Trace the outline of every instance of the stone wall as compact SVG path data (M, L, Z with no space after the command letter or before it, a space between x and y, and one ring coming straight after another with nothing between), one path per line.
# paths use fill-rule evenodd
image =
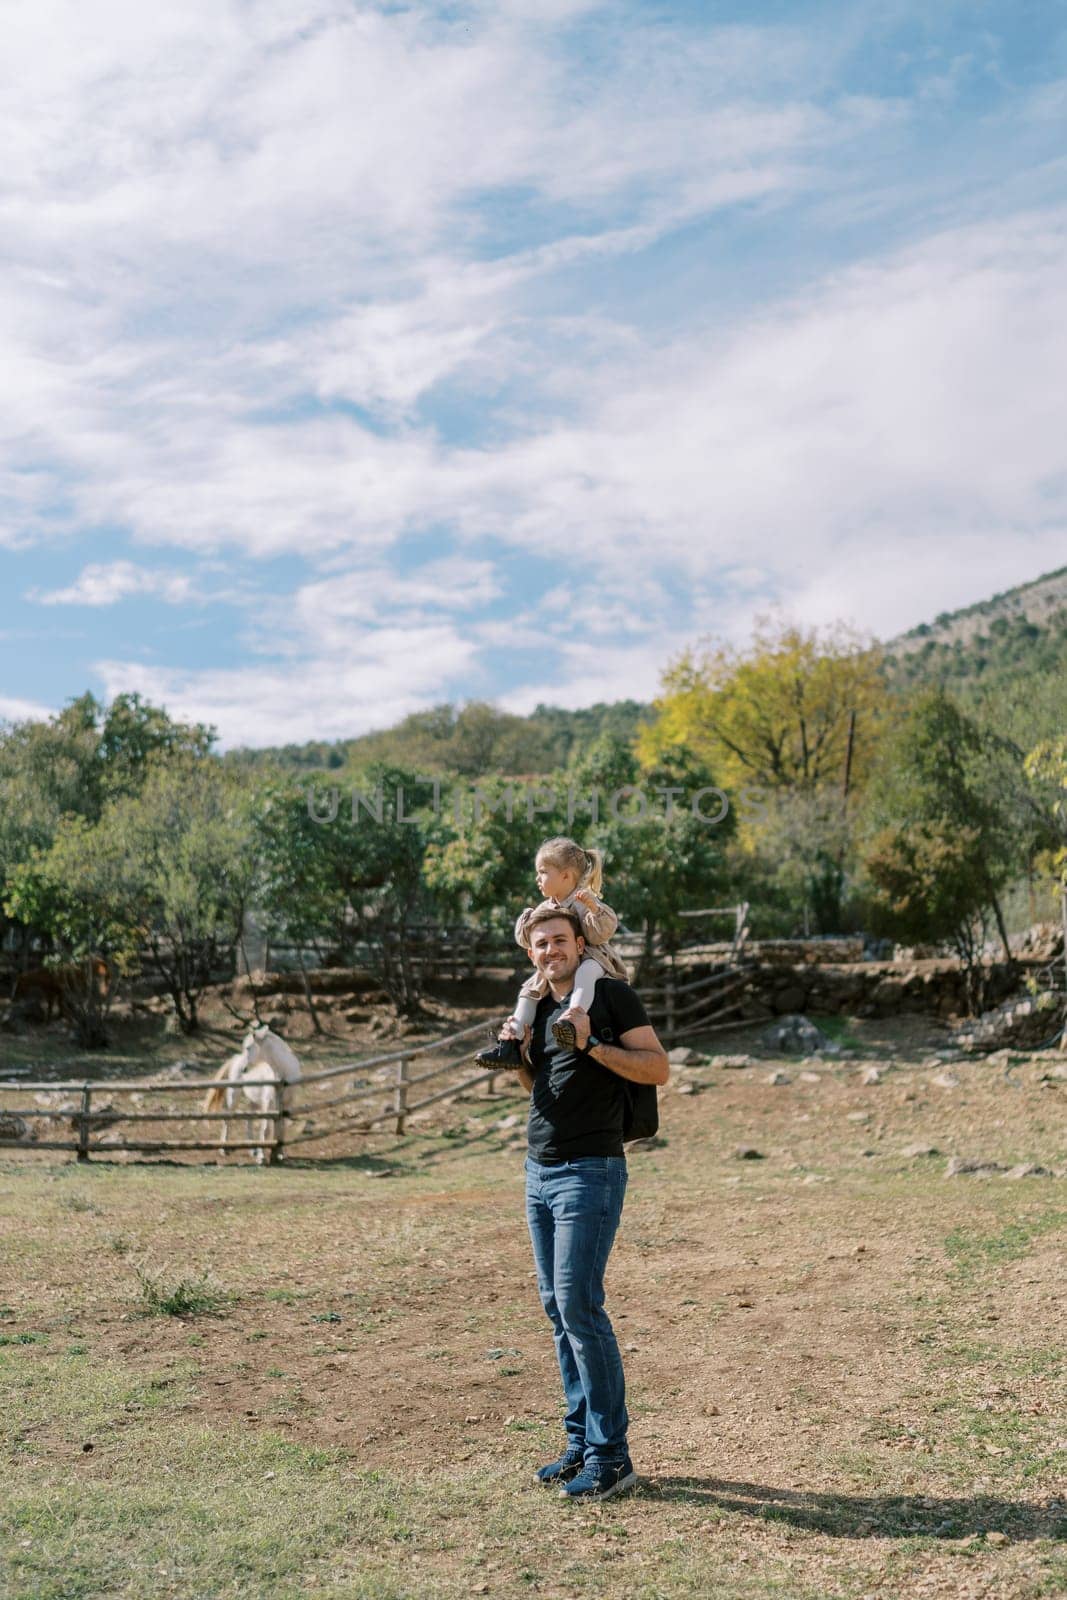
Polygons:
M746 947L747 951L760 965L787 966L837 965L863 962L865 952L865 940L862 934L812 939L783 939L750 941Z
M1022 1050L1039 1048L1047 1045L1064 1023L1065 997L1061 992L1047 990L1034 995L1016 996L998 1007L962 1025L957 1031L957 1041L962 1048L972 1053L986 1053L1000 1048L1011 1047Z
M754 971L745 988L742 1016L755 1020L792 1013L826 1014L843 1013L867 1018L909 1012L946 1017L962 1015L967 1011L964 977L956 961L935 960L902 965L891 962L859 962L830 965L817 964L761 965ZM1018 976L1012 976L1002 962L987 965L990 999L997 1002L1018 989Z

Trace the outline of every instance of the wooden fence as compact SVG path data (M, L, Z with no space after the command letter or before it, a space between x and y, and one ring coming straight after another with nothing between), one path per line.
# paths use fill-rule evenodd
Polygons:
M472 1051L464 1051L425 1072L411 1073L412 1060L444 1052L476 1035L485 1038L485 1023L479 1023L445 1037L303 1075L297 1083L283 1085L272 1078L247 1078L248 1085L272 1088L274 1104L263 1119L253 1108L251 1120L269 1125L265 1138L227 1139L227 1150L264 1149L267 1162L277 1162L285 1149L355 1131L365 1132L390 1120L401 1135L411 1114L482 1085L492 1094L498 1074L474 1067ZM0 1149L65 1150L83 1162L97 1156L217 1151L218 1139L131 1138L110 1132L116 1125L147 1124L153 1131L158 1125L239 1122L248 1116L247 1102L228 1112L175 1108L172 1097L203 1096L216 1080L201 1077L185 1082L167 1079L66 1082L0 1082ZM32 1138L30 1129L40 1124L70 1126L70 1138ZM420 1087L459 1071L462 1080L419 1098ZM40 1096L35 1104L11 1104L11 1097ZM125 1096L133 1109L118 1109L110 1102ZM339 1113L321 1124L316 1120L326 1112ZM354 1115L346 1115L347 1107L366 1106ZM147 1107L144 1102L151 1097L162 1103ZM376 1082L364 1082L368 1073L376 1073Z
M483 1085L492 1095L498 1075L475 1067L472 1049L449 1053L476 1035L485 1038L484 1022L440 1038L306 1074L295 1084L279 1084L272 1078L248 1079L248 1084L273 1089L273 1106L265 1115L252 1113L268 1127L261 1137L226 1141L227 1150L262 1149L268 1162L280 1160L285 1149L371 1129L390 1120L399 1136L413 1113ZM216 1080L200 1077L185 1082L165 1079L62 1082L0 1082L0 1149L68 1151L84 1162L93 1156L142 1155L217 1151L218 1139L162 1137L172 1124L214 1124L246 1120L246 1102L227 1112L180 1108L189 1095L203 1096ZM746 953L747 905L690 913L697 918L733 917L734 930L727 941L694 941L667 954L655 950L639 991L660 1037L668 1047L686 1038L734 1025L752 963ZM455 939L446 953L426 951L437 966L455 964L458 976L472 975L486 951L505 952L499 941L465 929L468 939ZM66 1124L70 1138L39 1138L33 1132L42 1124L47 1132ZM460 1079L419 1097L426 1084L458 1074ZM113 1131L140 1124L148 1136L136 1140ZM618 940L628 960L639 953L635 938ZM412 1063L446 1056L427 1071L412 1073ZM37 1096L35 1104L13 1105L10 1096ZM116 1108L115 1099L127 1101L128 1109Z
M486 970L518 969L525 964L525 957L513 939L495 931L471 926L408 922L402 929L386 935L396 947L403 938L407 963L417 971L424 982L439 979L470 980ZM354 940L345 950L346 961L374 971L380 953L373 943ZM299 945L283 942L271 942L267 949L267 957L288 957L296 969L317 953Z
M508 933L469 925L411 922L385 936L397 943L404 941L406 959L426 981L441 978L469 980L481 973L505 969L524 974L528 970L526 957ZM622 929L611 940L623 959L632 965L641 961L650 975L664 966L695 959L702 953L722 959L727 955L736 961L748 937L748 903L722 907L679 912L691 925L698 919L726 919L734 925L728 938L715 942L690 941L668 954L662 939L654 939L649 950L644 933ZM293 943L271 942L266 955L289 956L296 969L317 953ZM377 951L372 944L356 941L345 952L351 963L373 969Z
M727 939L695 939L669 951L654 950L651 973L640 983L640 991L652 1021L663 1041L670 1046L692 1037L737 1025L744 992L755 964L748 953L748 902L737 905L680 912L681 917L708 922L727 920L734 925Z

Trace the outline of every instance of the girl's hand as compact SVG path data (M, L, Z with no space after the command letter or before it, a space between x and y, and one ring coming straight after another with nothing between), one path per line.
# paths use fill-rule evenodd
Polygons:
M580 889L575 892L575 898L588 908L593 909L597 908L598 903L595 897L589 889Z

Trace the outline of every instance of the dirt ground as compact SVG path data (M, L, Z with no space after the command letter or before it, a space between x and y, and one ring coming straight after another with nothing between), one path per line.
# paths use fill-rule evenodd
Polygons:
M96 1165L17 1156L0 1165L0 1226L7 1244L0 1332L23 1383L47 1387L59 1344L72 1340L95 1360L160 1388L171 1424L282 1437L403 1485L481 1484L441 1534L439 1504L426 1505L411 1552L385 1555L378 1588L359 1588L341 1547L266 1593L816 1596L952 1596L1016 1600L1065 1590L1063 1225L1067 1218L1064 1057L1054 1054L955 1060L946 1030L920 1017L834 1024L846 1048L838 1056L775 1060L759 1052L757 1027L694 1041L700 1059L676 1070L662 1097L661 1137L632 1153L625 1216L610 1268L608 1302L626 1362L638 1494L570 1519L529 1478L559 1441L560 1396L549 1327L537 1299L522 1209L523 1095L507 1083L491 1099L482 1088L421 1114L402 1139L378 1130L316 1159L291 1156L281 1168ZM88 1442L85 1416L29 1406L4 1434L14 1486L61 1467L76 1494L122 1482L144 1417L136 1408L99 1414ZM146 1316L138 1283L204 1273L227 1297L213 1313ZM435 1000L429 1032L496 1010ZM336 1057L338 1036L309 1045L293 1012L286 1029L305 1059ZM254 1593L236 1586L129 1588L128 1594ZM379 1023L361 1039L347 1032L343 1047L389 1043ZM16 1564L12 1596L67 1591L28 1587ZM947 1176L952 1156L989 1168Z
M437 985L426 993L418 1017L399 1020L380 991L318 996L316 1004L322 1032L316 1032L302 996L261 992L254 1001L246 984L223 984L207 989L200 1003L198 1031L188 1036L164 1026L170 1002L162 996L121 993L109 1014L110 1045L106 1050L83 1052L73 1042L68 1024L60 1017L34 1025L18 1035L0 1033L0 1078L30 1075L43 1079L100 1079L144 1078L179 1061L191 1062L208 1075L236 1050L248 1028L266 1021L294 1046L306 1070L433 1038L485 1017L486 1023L505 1014L511 986L505 979L484 978L473 983Z

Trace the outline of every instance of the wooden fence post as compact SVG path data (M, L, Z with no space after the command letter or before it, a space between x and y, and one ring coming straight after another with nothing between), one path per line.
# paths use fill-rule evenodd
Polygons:
M81 1162L86 1162L90 1159L89 1150L89 1139L90 1125L89 1118L91 1107L91 1085L83 1082L79 1122L77 1160Z
M405 1131L407 1100L407 1089L409 1074L409 1060L407 1056L402 1056L397 1065L397 1078L395 1096L395 1108L396 1120L395 1131L397 1135L402 1135Z
M273 1140L268 1157L268 1165L278 1164L282 1159L284 1154L285 1128L284 1121L285 1113L286 1081L278 1079L274 1085L275 1105L273 1128Z

